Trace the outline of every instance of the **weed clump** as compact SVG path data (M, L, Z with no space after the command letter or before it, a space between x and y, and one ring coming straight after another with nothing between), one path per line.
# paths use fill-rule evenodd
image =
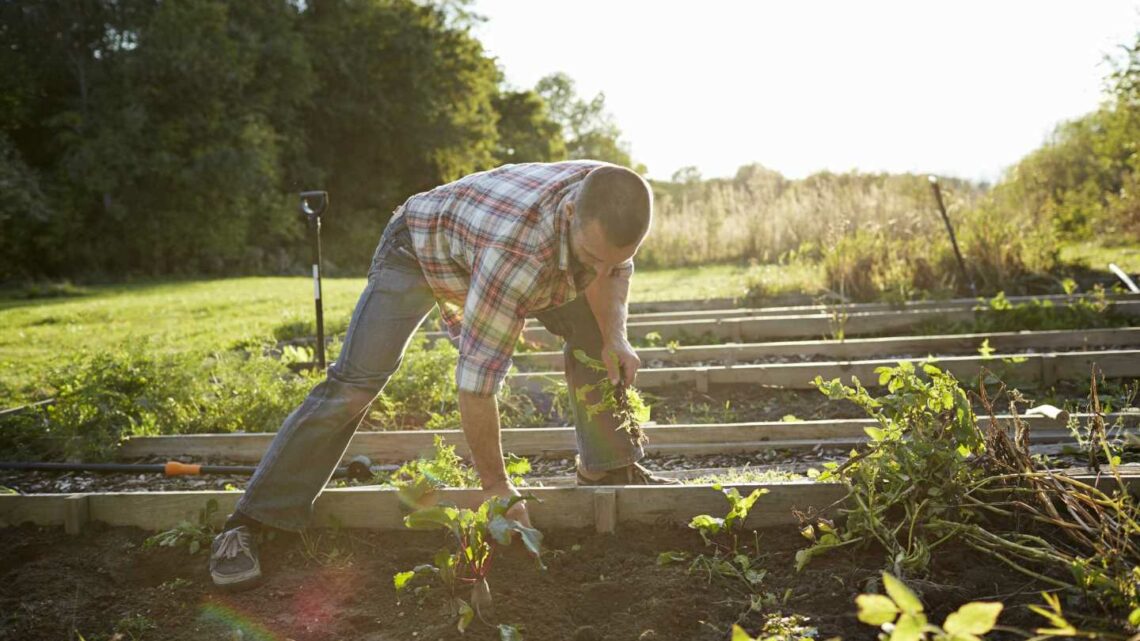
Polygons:
M615 385L607 377L603 377L599 382L579 387L575 390L576 398L591 419L603 413L613 413L617 423L616 429L623 430L629 434L636 444L641 444L648 441L641 424L649 421L651 410L637 389L626 385L622 381ZM574 355L576 359L594 371L607 372L604 363L588 356L581 350L575 350ZM589 402L588 395L596 389L599 393L601 400L596 403Z

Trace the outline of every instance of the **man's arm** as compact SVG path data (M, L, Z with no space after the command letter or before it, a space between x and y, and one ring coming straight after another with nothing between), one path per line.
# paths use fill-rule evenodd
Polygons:
M615 268L610 274L599 275L585 288L585 295L601 331L603 342L602 358L607 368L610 381L616 384L621 377L627 385L631 385L641 362L627 338L627 302L632 271L632 262Z
M480 396L460 389L458 396L463 431L470 450L475 467L486 495L505 497L520 494L509 481L505 467L500 437L500 423L496 396ZM508 517L518 521L525 526L530 527L530 520L524 505L520 502L507 513Z

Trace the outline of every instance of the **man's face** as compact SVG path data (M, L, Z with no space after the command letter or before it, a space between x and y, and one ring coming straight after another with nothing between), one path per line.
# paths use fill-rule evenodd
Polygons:
M615 267L631 259L637 252L641 241L624 247L615 247L606 240L601 224L595 219L585 223L576 217L572 204L567 211L571 218L570 233L571 249L577 261L597 274L607 274Z

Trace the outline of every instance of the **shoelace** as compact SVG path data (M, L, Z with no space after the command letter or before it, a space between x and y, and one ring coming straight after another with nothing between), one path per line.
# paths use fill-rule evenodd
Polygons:
M217 554L223 558L233 558L243 552L252 557L249 546L249 540L250 534L245 531L241 526L227 531L222 534L222 540L219 546Z

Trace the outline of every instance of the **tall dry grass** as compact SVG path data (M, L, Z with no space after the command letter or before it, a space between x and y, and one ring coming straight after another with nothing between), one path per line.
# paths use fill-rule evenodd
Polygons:
M798 261L823 263L827 288L852 300L899 299L970 292L961 276L926 176L906 174L821 173L793 181L755 164L741 169L733 179L655 184L657 216L652 233L639 256L639 266L671 267L728 262L768 263ZM983 292L1016 291L1028 288L1056 265L1056 241L1049 221L1039 221L1017 202L997 202L980 186L954 179L942 179L942 189L971 278Z

